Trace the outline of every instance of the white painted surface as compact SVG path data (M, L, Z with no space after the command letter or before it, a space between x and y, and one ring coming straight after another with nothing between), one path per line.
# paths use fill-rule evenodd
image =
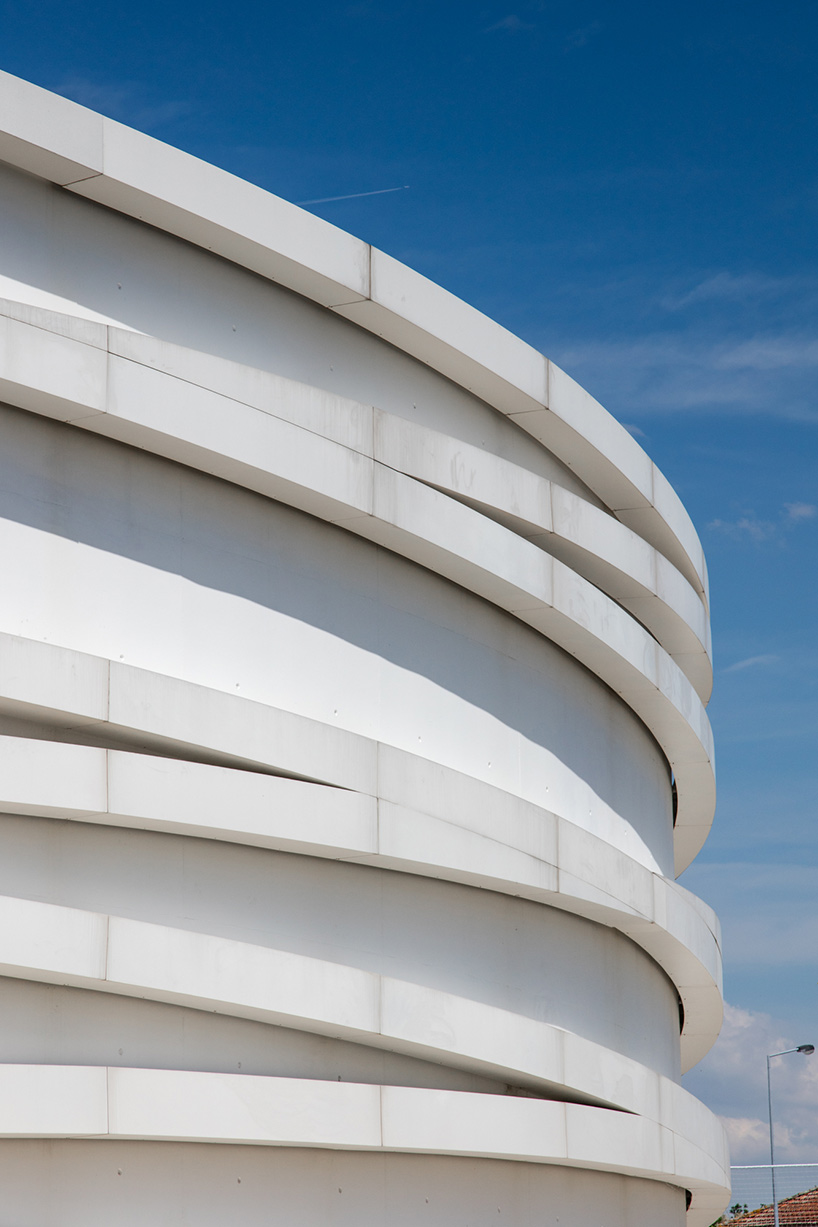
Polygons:
M561 1087L568 1098L601 1102L673 1127L680 1106L684 1106L682 1134L694 1143L715 1126L710 1113L670 1078L562 1027L437 989L313 957L196 932L0 895L0 975L145 999L372 1045L387 1051L435 1062L550 1097Z
M675 884L653 875L612 847L549 814L520 804L494 790L466 791L461 780L448 780L449 804L413 792L405 800L432 809L432 814L352 791L189 762L16 737L0 739L0 810L184 834L399 869L517 895L571 911L619 929L652 955L676 985L685 1009L681 1068L687 1069L700 1057L702 1040L721 1020L719 927L711 911ZM388 761L382 756L382 775L388 779ZM455 784L459 784L459 804L453 803Z
M350 481L342 481L346 458L358 455L343 448L339 466L329 456L316 458L317 471L329 471L334 492L325 490L324 515L339 517L345 526L384 543L480 593L550 637L576 655L613 687L646 722L665 750L676 775L679 803L677 827L677 869L688 861L708 828L713 806L712 747L709 727L701 705L682 674L638 625L623 614L618 607L560 563L552 561L538 549L509 535L508 530L481 520L474 512L384 468L374 469L374 486L367 491L367 475L356 464L350 473ZM75 577L76 600L84 606L83 595L89 585L106 594L109 602L118 598L126 609L99 610L105 625L121 637L139 607L128 589L130 584L147 591L146 584L159 582L161 587L150 604L162 624L152 629L145 624L142 609L136 617L137 625L149 638L149 653L137 643L122 640L123 653L102 639L95 649L164 671L176 671L185 654L174 647L174 626L166 611L177 610L176 635L188 641L193 620L186 609L191 600L202 601L201 582L194 595L174 594L167 586L179 581L169 574L160 579L134 575L129 581L121 559L113 591L94 572L98 565L86 554L74 556L61 561L55 557L33 568L34 575L46 575L62 568ZM255 600L251 609L237 610L233 600L230 615L224 600L212 608L207 624L217 624L229 617L237 630L236 618L243 618L244 628L232 637L254 663L264 655L254 644L254 634L284 647L285 637L262 625L257 582L252 588ZM82 613L75 621L81 629L79 638L59 625L33 626L35 637L92 650L100 634ZM74 434L67 432L64 443L86 464L106 465L123 473L137 462L133 455L78 448ZM5 628L19 634L29 623L29 608L36 607L49 614L48 602L21 589L19 599L24 605L17 617L10 608ZM36 473L38 466L18 452L11 459L11 449L27 447L19 433L25 424L13 417L8 420L10 465ZM36 541L23 541L11 526L7 530L10 549L19 548L27 557L38 549ZM227 652L227 641L220 654L231 675L246 673L246 665L227 656L237 654L235 641ZM177 503L167 509L163 538L170 536L172 520L178 517ZM134 552L120 532L116 540L109 539L108 549ZM173 670L156 658L156 648L166 640L166 657L178 663ZM391 735L387 725L382 725L384 738L406 746L407 733ZM305 703L303 670L296 666L295 686ZM201 650L196 654L199 676L202 661L211 658L216 667L221 659ZM351 666L359 690L367 669L356 663ZM98 529L80 531L80 552L83 534L86 542L99 538ZM298 463L289 463L286 485L292 486ZM276 453L288 455L286 439L277 439ZM147 479L154 488L161 483L161 468ZM253 696L270 699L269 692L257 684ZM291 707L299 703L273 696L272 702ZM288 660L297 661L300 648L286 649ZM43 545L52 552L57 544L50 533ZM32 514L18 511L13 503L8 507L10 517ZM215 684L232 689L233 681L219 677ZM100 484L86 474L80 479L84 486ZM310 647L306 653L315 660L321 648ZM257 510L254 519L260 525L258 504L244 504ZM438 733L434 739L443 751L444 738ZM104 485L94 500L108 497ZM239 505L234 497L232 515L235 520ZM368 731L365 723L357 722L356 731ZM338 643L327 649L337 657ZM262 422L275 421L266 415L259 415ZM193 499L197 497L195 484L190 487ZM65 589L69 593L72 583L66 578ZM412 740L423 733L407 732ZM348 538L342 548L348 551L351 547ZM60 620L65 623L65 610L60 610ZM101 565L107 569L111 564L106 558ZM256 455L263 439L255 442ZM300 505L309 507L309 500L301 500ZM348 520L357 511L361 518ZM129 483L138 484L138 474ZM21 496L31 501L27 490ZM36 439L27 446L37 448ZM305 438L316 439L310 431Z
M460 1219L475 1227L494 1227L498 1223L542 1223L544 1206L554 1223L615 1227L684 1227L684 1191L661 1181L633 1180L616 1174L540 1164L524 1164L458 1157L336 1150L119 1141L0 1141L0 1167L6 1211L18 1227L37 1227L56 1222L62 1227L141 1227L146 1223L177 1224L186 1216L204 1227L223 1227L239 1218L246 1227L269 1227L272 1206L287 1227L358 1227L370 1220L393 1227L450 1227Z
M403 265L310 214L176 150L3 74L0 90L8 109L6 158L76 191L251 269L343 314L488 400L563 457L570 468L584 468L609 506L621 511L645 510L646 533L670 548L702 583L700 546L682 505L669 497L661 476L629 434L564 373L489 319ZM63 166L54 165L53 131L70 125L103 155L67 183ZM36 115L35 122L20 119L25 112Z
M694 1196L691 1221L699 1225L718 1203L726 1151L715 1157L691 1145L675 1151L673 1133L636 1116L574 1104L416 1088L147 1069L7 1065L0 1068L0 1089L4 1100L0 1130L10 1132L19 1119L30 1137L100 1135L113 1139L134 1139L394 1151L576 1166L657 1180L688 1189ZM43 1100L64 1104L62 1117L52 1108L42 1109Z
M665 558L617 521L575 494L522 467L407 420L309 386L125 332L107 330L66 316L8 301L0 304L0 374L6 399L25 408L87 426L213 472L332 518L331 508L321 509L320 496L334 498L331 490L320 490L319 471L355 463L345 451L321 445L319 436L454 495L572 564L646 623L707 699L713 675L708 661L707 613L698 596ZM361 502L341 480L334 494L343 504L342 518L347 522ZM303 430L283 429L280 418ZM108 367L98 350L109 350ZM373 467L357 464L361 476Z
M20 576L0 611L0 630L89 653L282 709L339 731L382 742L498 786L571 818L653 868L673 872L666 767L648 733L614 696L547 639L426 571L415 571L363 541L266 500L105 440L88 439L66 426L7 412L1 413L0 486L0 556L4 572ZM527 546L546 565L548 556Z
M706 839L714 804L712 743L704 710L712 679L706 570L699 541L678 498L641 448L590 395L539 353L398 262L271 195L73 104L0 73L0 401L0 491L0 1010L0 1157L5 1209L21 1227L260 1222L273 1202L289 1224L541 1223L542 1208L579 1227L708 1226L726 1201L728 1160L720 1124L678 1086L679 1071L708 1051L721 1021L719 929L713 914L671 880ZM672 829L671 771L679 797Z
M253 945L410 982L571 1030L643 1063L671 1078L678 1077L680 1064L676 991L664 973L640 948L616 930L535 902L465 885L386 869L151 832L26 817L7 817L0 827L0 891L24 898L151 923ZM369 980L360 980L363 1010ZM583 975L571 974L581 958Z

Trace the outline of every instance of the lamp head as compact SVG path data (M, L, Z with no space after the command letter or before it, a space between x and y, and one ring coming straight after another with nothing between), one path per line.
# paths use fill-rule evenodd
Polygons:
M810 1044L805 1044L797 1047L796 1052L806 1055L810 1055L814 1053L815 1049L814 1045Z

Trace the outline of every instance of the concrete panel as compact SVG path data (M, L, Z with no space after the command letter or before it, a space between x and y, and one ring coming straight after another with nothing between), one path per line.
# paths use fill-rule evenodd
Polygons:
M245 182L42 90L0 74L0 398L0 525L0 870L1 1134L43 1141L0 1143L7 1211L24 1227L268 1220L272 1206L286 1224L545 1222L708 1226L725 1204L728 1157L720 1124L678 1086L679 1072L711 1045L720 1023L721 936L713 913L671 881L705 840L714 808L709 603L705 559L686 510L650 458L598 402L541 354L389 256Z
M663 1179L693 1193L692 1222L700 1224L723 1193L720 1183L713 1183L714 1163L693 1145L675 1150L673 1133L638 1117L577 1105L564 1105L538 1100L400 1087L377 1087L354 1084L118 1067L106 1069L108 1138L215 1142L231 1144L278 1145L446 1154L587 1167L650 1179ZM80 1136L89 1118L87 1105L98 1104L101 1070L92 1068L6 1066L0 1072L0 1083L8 1098L5 1114L9 1122L24 1118L33 1136L52 1135L54 1111L31 1110L23 1101L26 1091L48 1087L55 1099L74 1092L64 1134Z
M610 1227L685 1227L685 1192L660 1181L632 1181L619 1175L546 1166L438 1156L360 1153L331 1150L276 1149L140 1142L44 1141L0 1141L0 1168L7 1211L21 1227L135 1227L151 1222L163 1227L175 1227L186 1214L204 1227L222 1227L239 1215L246 1227L269 1227L271 1207L287 1227L383 1227L449 1227L461 1218L473 1227L494 1227L498 1221L525 1227L571 1223L577 1227L597 1227L602 1220Z
M709 1017L716 1028L721 1017L721 960L717 922L711 910L682 888L646 871L617 849L567 823L490 788L437 769L432 795L416 791L405 798L434 811L428 813L341 789L202 764L17 737L0 739L0 809L10 813L43 815L196 836L393 868L545 902L621 930L651 955L676 984L686 1011L681 1041L683 1070L702 1055L701 1040L709 1034L701 1019ZM52 803L68 778L72 786L62 806Z
M0 76L0 110L3 120L0 136L0 159L53 182L62 184L99 174L103 169L102 146L102 117L87 109L64 98L59 98L36 86L3 72Z
M0 977L0 999L5 1023L0 1038L0 1057L5 1064L89 1065L97 1061L109 1066L249 1074L374 1084L392 1084L505 1094L507 1083L458 1068L334 1037L244 1018L103 991Z
M579 477L496 410L410 356L385 345L374 336L304 298L179 239L0 165L0 206L6 223L0 232L0 293L6 298L130 330L139 345L139 333L211 356L200 371L212 370L213 358L250 366L367 405L374 405L466 440L490 454L503 455L599 503ZM127 347L122 337L113 343L118 350Z
M19 936L0 939L0 964L8 977L74 986L272 1024L278 1036L282 1027L366 1044L422 1062L432 1060L482 1079L500 1079L497 1089L526 1088L531 1094L619 1108L678 1129L673 1108L686 1103L686 1092L665 1090L666 1078L581 1035L446 992L288 952L140 922L0 897L3 922L18 929ZM18 1051L32 1044L31 1036L7 1034L7 1048ZM199 1068L192 1052L183 1061L188 1068ZM162 1067L168 1066L167 1053L159 1046ZM684 1117L695 1125L697 1116L688 1109ZM76 1061L77 1036L69 1050ZM102 1012L89 1001L89 1015ZM690 1140L699 1136L691 1126ZM15 1004L15 993L5 992Z
M2 511L9 522L1 543L8 568L21 575L14 602L4 612L4 630L28 634L294 712L356 735L373 736L518 791L519 763L533 754L536 776L553 776L550 808L580 772L601 802L625 817L659 864L670 869L669 797L666 771L651 739L603 687L540 637L444 582L380 554L371 546L250 494L110 442L87 438L63 426L6 412ZM301 744L288 769L316 778ZM538 567L551 561L534 547L521 542ZM542 785L532 778L527 796L538 801ZM120 668L112 681L112 698L127 676ZM345 591L344 603L331 598L333 584ZM90 618L86 592L98 594ZM347 768L337 782L353 783ZM171 713L167 698L155 711ZM543 706L544 685L553 697ZM440 532L432 516L428 530ZM38 553L42 565L28 566Z
M40 350L49 331L62 343L72 318L8 303L4 306L6 328L28 326L13 348L25 356L33 386L15 379L13 354L0 368L8 367L5 393L13 403L72 421L228 479L350 527L350 518L372 505L365 493L373 478L366 465L357 464L358 477L346 472L355 458L320 445L320 437L345 443L359 456L373 456L372 409L301 384L123 332L113 332L112 349L130 359L123 363L111 354L108 393L88 395L78 386L72 402L64 396L88 346L80 342L64 361L58 344L48 355L47 369L59 384L62 397L43 395L39 373L45 362ZM694 591L667 560L614 519L563 488L457 440L377 410L377 459L392 468L446 490L576 567L641 619L681 664L706 700L712 679L707 654L706 612ZM309 435L286 429L266 415L308 428ZM401 553L400 538L389 543Z

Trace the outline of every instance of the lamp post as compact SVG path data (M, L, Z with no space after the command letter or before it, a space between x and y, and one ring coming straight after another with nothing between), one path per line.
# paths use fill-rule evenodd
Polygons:
M770 1148L772 1192L774 1213L774 1227L779 1227L778 1203L775 1188L774 1140L773 1131L773 1123L771 1095L770 1062L773 1058L794 1053L799 1053L805 1055L811 1055L815 1050L813 1044L804 1044L788 1050L767 1055L768 1110L769 1114Z

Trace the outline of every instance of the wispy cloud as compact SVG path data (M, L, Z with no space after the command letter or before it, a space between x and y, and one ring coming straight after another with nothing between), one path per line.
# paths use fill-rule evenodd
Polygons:
M752 511L732 521L716 518L707 525L710 529L723 533L735 539L749 539L756 543L760 543L770 541L779 535L781 525L778 521L760 519Z
M517 14L509 14L491 25L484 28L484 33L500 32L513 33L519 33L525 31L529 31L535 28L533 24L526 21Z
M764 1163L769 1157L769 1134L766 1116L766 1054L793 1047L804 1040L802 1036L789 1034L782 1024L766 1014L743 1009L726 1004L724 1024L717 1044L695 1071L685 1077L686 1086L721 1116L729 1135L732 1163ZM818 1059L796 1055L782 1060L775 1067L776 1158L782 1162L812 1161L818 1153L818 1117L814 1111L818 1098Z
M758 299L779 298L783 296L818 290L818 280L801 276L777 277L759 273L733 274L728 271L722 271L703 279L689 290L668 294L659 300L665 310L674 311L717 301L744 302L749 298Z
M815 369L818 364L818 338L797 332L740 339L731 337L714 340L703 328L697 332L654 333L637 337L606 339L561 347L547 346L552 357L587 387L604 389L602 400L611 407L611 394L632 413L651 414L686 411L770 414L795 420L818 422L818 397L815 390Z
M723 344L713 351L714 369L763 371L799 367L818 367L818 339L812 336L756 336L740 342Z
M724 534L738 540L750 540L758 544L775 541L782 544L787 533L795 526L815 518L818 513L816 505L804 502L785 503L776 519L759 518L753 510L743 511L735 520L715 519L708 524L710 529Z
M804 502L786 503L785 508L789 519L794 522L815 518L818 513L818 506Z
M603 30L603 25L599 20L595 20L585 25L577 28L572 31L566 36L564 44L564 50L568 51L581 49L588 45L591 40Z
M125 81L114 84L100 82L77 76L65 77L52 87L56 92L96 111L141 129L158 129L191 116L201 109L198 105L189 100L171 99L161 100L150 100L146 87L136 82Z
M727 674L739 672L753 667L769 665L778 662L780 658L778 655L770 654L764 654L750 657L740 660L721 670L722 673Z
M614 362L637 370L684 362L686 366L707 370L743 370L753 371L818 366L818 338L810 334L758 335L751 338L726 338L714 342L694 335L658 333L623 342L616 340L593 342L568 350L568 360Z
M698 865L684 882L697 893L717 904L723 927L725 962L734 970L751 968L754 974L769 970L778 973L785 966L801 969L805 984L815 985L814 970L818 945L818 916L815 909L815 881L818 868L811 843L803 844L803 835L787 862L780 862L782 840L795 833L790 819L795 817L784 786L779 788L780 801L773 798L765 817L769 825L766 859L761 863L736 860ZM776 831L780 838L771 838Z
M606 335L584 333L575 325L574 342L566 336L561 346L552 336L542 338L541 346L591 391L596 387L603 402L625 420L641 422L640 415L676 412L763 414L795 421L818 423L816 372L818 365L818 331L812 322L818 315L818 276L811 274L772 276L765 272L720 270L690 279L657 280L647 270L636 270L578 287L602 316L611 302L620 305L622 319L631 321L626 331L611 314ZM577 313L577 301L563 289L565 319ZM641 169L639 191L651 191L651 179ZM605 190L620 190L612 183Z

